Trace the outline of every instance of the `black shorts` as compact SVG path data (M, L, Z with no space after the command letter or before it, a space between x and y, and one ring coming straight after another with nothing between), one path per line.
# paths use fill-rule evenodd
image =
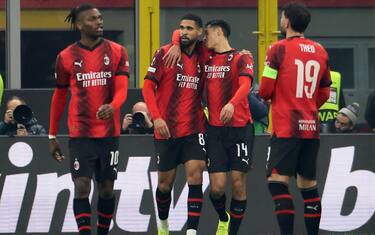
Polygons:
M297 173L302 176L308 179L315 180L316 178L316 165L320 142L320 139L310 139L288 138L277 138L276 136L272 136L270 143L266 168L267 172L267 176L269 176L274 172L281 175L291 176L295 176Z
M205 134L201 133L196 133L198 134L194 134L179 138L173 138L166 140L161 140L155 139L156 158L156 162L158 167L158 171L168 171L176 168L179 164L183 164L190 160L201 160L206 161L205 138Z
M69 142L70 162L70 167L71 173L73 178L82 177L87 177L92 178L94 172L96 181L100 182L106 180L113 180L117 179L117 168L119 160L119 137L110 137L108 138L70 138Z
M207 137L207 165L209 173L220 172L226 172L233 170L244 172L248 172L251 168L252 165L253 155L254 129L252 124L248 124L243 127L224 127L208 126Z

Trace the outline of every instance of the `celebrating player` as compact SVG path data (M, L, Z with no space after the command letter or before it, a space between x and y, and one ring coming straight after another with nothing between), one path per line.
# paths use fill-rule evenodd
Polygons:
M51 104L49 138L50 152L55 159L60 162L65 158L56 139L58 123L64 111L68 89L70 87L71 95L68 118L69 134L70 138L69 143L70 167L74 184L74 199L73 204L76 221L80 235L91 235L91 208L88 197L91 189L91 179L94 173L98 188L99 196L97 207L98 222L97 227L98 235L104 235L108 233L115 205L115 199L113 191L114 181L117 177L117 167L119 159L119 152L118 148L120 131L120 107L126 99L127 91L127 83L129 66L127 53L125 48L111 41L102 38L103 32L103 19L99 10L91 5L82 5L72 9L66 20L70 22L73 28L80 31L81 37L79 41L72 44L58 54L56 64L56 85Z
M197 15L187 14L180 20L180 47L183 53L180 61L171 67L167 66L163 58L172 45L171 43L160 48L156 53L146 75L143 90L143 95L154 122L154 132L158 171L158 186L156 193L159 220L158 227L158 235L169 235L168 217L171 200L171 192L176 175L177 164L184 163L189 190L187 203L188 207L187 235L196 234L198 226L202 205L203 194L202 189L202 175L205 164L204 112L201 104L203 85L202 73L203 69L200 64L198 53L196 49L198 38L202 33L202 20Z
M267 166L268 186L275 205L275 211L279 225L281 234L293 234L294 208L293 201L288 189L289 177L297 175L297 187L301 190L304 201L304 215L306 228L309 235L318 234L321 211L321 204L316 182L316 163L319 146L319 131L318 108L328 99L331 83L327 52L321 45L311 40L304 38L304 32L310 21L310 13L303 4L291 3L283 7L280 23L282 33L286 34L286 38L272 45L268 50L259 93L265 100L271 100L273 133L270 143L269 157Z
M233 235L237 234L246 209L246 177L252 163L252 154L254 134L250 109L247 97L250 91L253 77L253 60L249 54L242 54L232 48L229 43L228 38L230 34L230 27L228 23L222 20L211 20L206 25L206 44L207 48L213 51L204 68L206 83L207 103L209 115L209 123L207 135L208 167L211 187L210 194L210 198L219 216L219 222L216 234L229 234ZM231 171L232 187L232 196L229 216L226 210L226 200L225 189L227 172Z

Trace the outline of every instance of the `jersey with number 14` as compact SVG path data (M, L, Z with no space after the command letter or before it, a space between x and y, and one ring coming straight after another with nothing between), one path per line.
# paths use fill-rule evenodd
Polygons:
M329 87L331 83L328 61L328 55L324 48L319 44L309 39L298 37L294 37L278 41L268 49L265 65L265 71L263 75L263 79L271 79L275 80L272 98L272 121L273 131L277 137L282 137L315 138L319 138L319 123L317 102L319 88Z

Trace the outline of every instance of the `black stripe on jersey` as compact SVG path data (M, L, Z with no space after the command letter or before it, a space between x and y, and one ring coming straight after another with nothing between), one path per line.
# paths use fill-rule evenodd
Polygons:
M232 61L234 60L229 61L228 57L231 55L234 56L234 54L228 54L225 59L224 62L223 66L230 66L231 68L231 70L230 71L225 73L225 77L226 78L222 79L221 88L221 107L223 107L229 102L233 95L232 92L233 88L233 84L232 71L233 66Z
M179 88L178 89L178 84L176 80L174 80L173 85L174 83L174 87L170 87L175 90L171 91L171 93L172 93L168 101L167 108L167 115L166 117L167 121L166 121L170 131L171 136L174 137L178 131L176 128L177 127L179 112L178 114L179 109L178 108L182 94L183 89ZM183 70L182 70L178 67L176 72L174 73L176 74L178 73L183 74Z
M157 77L151 76L147 76L144 78L152 81L157 85L159 85L159 81L155 78Z
M251 74L247 73L239 73L239 76L247 76L251 78L252 80L253 78L253 76Z
M118 72L114 74L117 75L124 75L129 77L129 73L127 72Z
M58 88L67 88L71 85L67 84L56 84L55 87Z

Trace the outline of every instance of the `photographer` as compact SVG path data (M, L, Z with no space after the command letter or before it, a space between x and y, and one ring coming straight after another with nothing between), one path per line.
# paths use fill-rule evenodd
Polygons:
M17 136L40 135L46 135L47 133L43 126L39 125L35 117L33 117L31 109L26 105L25 101L20 98L14 95L7 103L7 109L4 115L4 121L0 123L0 135ZM14 113L18 106L18 113L19 119L15 117Z
M123 120L121 133L124 134L153 134L153 124L151 118L150 113L148 110L146 103L142 102L138 102L133 106L132 110L132 114L126 114Z

